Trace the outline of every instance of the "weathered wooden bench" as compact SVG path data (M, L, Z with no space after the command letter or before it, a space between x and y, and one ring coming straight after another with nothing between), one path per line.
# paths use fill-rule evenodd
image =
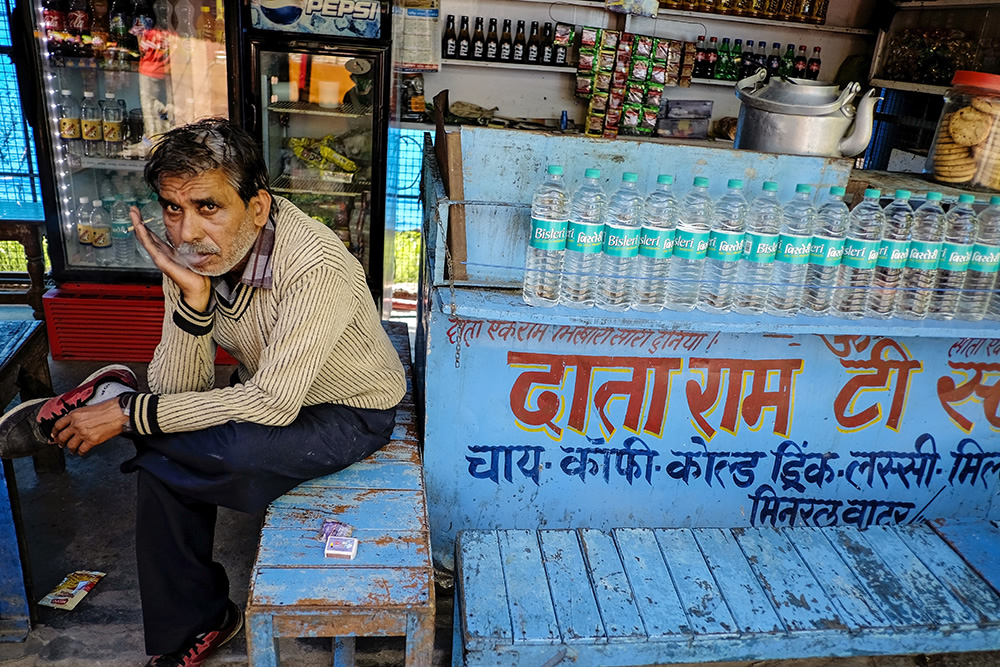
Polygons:
M267 511L252 572L246 616L249 663L256 667L275 667L279 664L278 637L334 637L334 665L353 665L355 636L406 636L406 666L430 667L434 628L434 590L422 465L410 387L397 411L396 426L391 443L367 459L337 473L304 483L273 502ZM352 525L360 543L355 560L325 558L323 543L316 537L323 520L330 517ZM385 323L405 368L409 386L411 376L408 337L405 324Z
M23 533L13 463L9 460L2 460L3 473L0 477L0 641L21 641L27 636L34 611L25 539ZM0 320L0 413L19 393L22 400L52 395L51 382L47 360L48 350L43 322ZM61 472L65 467L63 449L52 447L33 459L36 472Z
M612 530L468 530L459 533L456 545L456 602L453 664L470 666L543 665L571 664L575 667L978 651L1000 648L1000 528L984 521L958 524L930 523L865 528L620 528Z

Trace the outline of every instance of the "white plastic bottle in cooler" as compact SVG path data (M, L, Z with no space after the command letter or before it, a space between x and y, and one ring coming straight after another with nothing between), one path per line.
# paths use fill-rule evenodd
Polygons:
M804 292L802 314L818 316L826 315L830 308L838 267L842 259L844 241L848 225L850 212L843 200L846 191L844 187L832 186L826 201L818 208L811 247L809 264L806 275L806 287Z
M678 211L678 203L671 190L674 176L662 174L657 177L657 186L646 199L643 208L639 254L637 260L637 278L633 285L632 309L645 312L658 312L664 308L667 280Z
M601 174L600 169L586 169L584 182L571 196L567 242L563 265L563 280L560 303L572 308L583 309L594 307L595 287L604 237L604 219L607 202L607 197L599 181Z
M162 241L167 242L165 231L165 225L163 221L163 214L162 207L158 201L157 195L153 193L150 200L142 206L140 212L141 218L146 228L157 236ZM136 242L136 249L142 259L147 263L151 264L152 260L148 252L141 243Z
M107 157L116 158L121 157L123 145L123 138L125 117L119 104L114 92L108 92L104 95L106 99L103 111L103 119L102 123L105 153Z
M73 97L69 89L62 89L58 107L60 139L68 154L74 156L79 156L83 154L81 134L81 111L79 103Z
M95 158L104 156L104 147L102 121L102 112L95 99L93 91L84 91L83 100L80 110L81 118L81 131L83 143L83 156Z
M867 307L867 316L877 319L887 319L894 316L902 286L901 281L909 251L913 218L913 211L909 202L911 194L908 190L900 189L895 191L895 199L882 211L885 217L877 260Z
M812 188L809 184L797 184L794 197L783 208L783 219L771 282L765 309L768 314L789 317L797 315L802 305L816 215L816 211L811 202Z
M132 223L129 213L129 206L124 199L119 198L112 207L110 224L114 261L117 266L124 267L133 265L135 261L135 247L134 232L132 228Z
M738 313L751 315L763 312L771 281L780 232L783 222L782 208L777 199L778 183L771 181L765 181L761 191L750 203L746 220L746 233L744 239L744 253L737 270L736 281L736 293L732 309Z
M901 289L897 299L895 316L900 318L910 320L921 320L926 317L937 278L937 268L940 258L944 232L945 213L941 206L942 193L933 191L926 194L924 203L914 211L909 251L901 282Z
M699 299L706 254L713 221L714 209L708 190L709 179L704 177L695 177L692 188L681 200L668 281L665 308L678 311L692 311L696 306Z
M536 190L533 197L529 224L530 228L522 293L524 301L530 305L546 307L556 306L559 300L569 212L569 198L563 183L563 168L558 165L549 165L546 179Z
M883 212L879 202L882 192L877 189L867 189L864 194L864 198L851 212L847 236L845 240L843 256L838 272L831 310L835 316L845 319L861 319L866 312L867 300L877 258L884 218Z
M91 238L91 216L93 209L89 197L80 197L78 201L79 205L76 211L76 217L75 232L79 254L80 261L90 263L94 262L94 253Z
M631 304L633 280L636 272L635 259L637 257L641 233L641 216L643 201L637 189L638 175L631 172L624 172L620 187L609 197L605 219L605 235L598 286L596 305L603 310L619 312L627 310Z
M739 261L742 256L748 203L743 194L743 181L739 179L730 179L727 184L727 192L716 202L714 210L715 214L706 257L701 294L697 309L709 312L728 312L733 302L736 275Z
M945 232L935 289L931 298L928 317L937 320L949 320L953 318L958 308L958 303L971 259L973 246L977 233L977 218L972 206L976 196L969 194L961 194L957 203L950 208L945 217Z
M990 201L991 206L980 212L978 216L978 230L961 297L959 301L956 317L963 320L978 321L983 319L995 286L1000 264L1000 196L993 196Z
M111 227L108 213L100 201L92 202L93 210L91 214L91 243L93 247L94 259L99 266L111 266L113 262L113 257Z

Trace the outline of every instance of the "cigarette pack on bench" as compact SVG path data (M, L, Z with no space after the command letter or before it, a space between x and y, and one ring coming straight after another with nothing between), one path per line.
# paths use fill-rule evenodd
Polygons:
M331 535L327 540L325 548L325 556L339 558L354 559L356 555L358 546L358 539L349 537L340 537Z

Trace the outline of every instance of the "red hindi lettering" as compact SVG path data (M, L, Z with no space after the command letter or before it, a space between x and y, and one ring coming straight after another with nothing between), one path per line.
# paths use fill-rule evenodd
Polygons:
M1000 383L987 384L983 382L985 373L1000 373L1000 363L958 362L948 361L949 366L955 371L964 372L973 371L974 375L961 384L956 384L955 379L947 375L939 378L937 382L937 390L940 402L951 419L966 433L970 433L975 423L956 410L953 405L962 403L975 395L982 400L985 417L992 427L1000 428Z
M834 401L835 418L840 425L851 430L862 428L879 420L883 414L880 400L853 414L847 414L857 393L866 389L879 389L893 392L885 427L898 431L906 402L906 396L911 373L922 372L922 362L910 358L905 349L893 339L881 339L872 348L868 359L859 360L839 359L844 369L870 372L854 373L841 389ZM896 385L890 387L894 372ZM899 358L891 358L894 351Z

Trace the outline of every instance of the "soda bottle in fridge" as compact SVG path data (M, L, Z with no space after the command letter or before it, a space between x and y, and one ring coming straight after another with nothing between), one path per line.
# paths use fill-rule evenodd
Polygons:
M58 112L59 116L59 133L62 144L69 155L78 156L82 154L81 137L81 113L80 106L72 96L71 91L67 89L62 89Z
M100 157L104 155L102 118L101 109L97 104L92 91L84 91L83 96L83 101L80 112L83 153L86 157Z

